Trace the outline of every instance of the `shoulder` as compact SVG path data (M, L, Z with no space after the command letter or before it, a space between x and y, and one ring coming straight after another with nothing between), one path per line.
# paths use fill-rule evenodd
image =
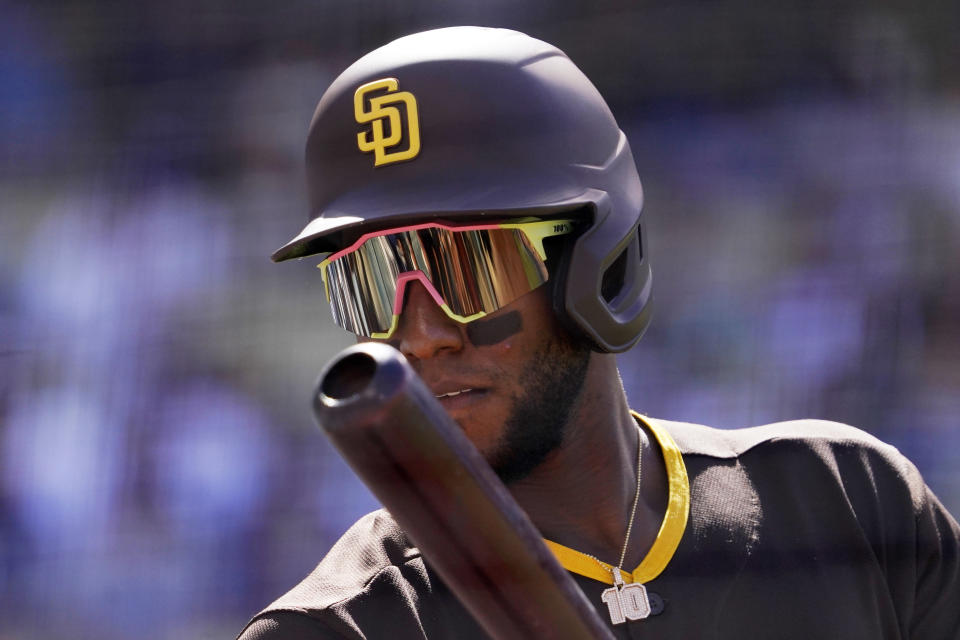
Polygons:
M784 598L783 587L808 594L794 601L795 611L810 610L810 620L842 602L850 620L870 621L889 608L902 637L931 638L954 637L960 618L956 605L960 584L960 527L926 486L916 468L895 448L856 427L820 420L801 420L726 431L695 424L657 420L681 450L690 481L690 519L685 540L690 573L711 571L723 577L737 575L736 587L757 610L777 610ZM844 594L857 594L857 598L846 600ZM756 604L769 596L766 606ZM873 590L876 600L865 594Z
M413 546L388 512L380 509L365 516L356 522L334 545L312 573L296 588L278 601L285 603L299 603L303 597L308 596L310 607L325 607L350 597L363 588L385 570L392 568L401 568L412 562L421 562L421 553Z
M238 640L324 640L342 637L320 621L300 613L284 611L268 611L260 614L245 627Z
M384 510L379 510L362 517L340 538L314 570L301 582L254 617L240 637L244 640L274 638L319 637L362 637L360 631L367 608L363 603L369 601L372 593L389 593L394 601L415 603L417 590L429 589L429 580L419 550L411 544L390 515ZM415 615L415 607L411 607L408 614ZM303 635L309 629L312 635Z
M775 449L779 447L851 447L875 451L881 455L895 459L903 459L895 447L885 443L863 430L841 423L815 419L793 420L752 427L733 429L720 429L697 424L656 419L669 432L684 455L702 455L724 458L731 458L744 455L755 449Z
M808 489L812 492L830 487L839 488L847 501L874 502L881 497L890 504L899 504L905 510L917 510L927 498L928 490L915 466L893 446L860 429L844 424L824 420L804 419L738 429L718 429L696 424L657 420L674 438L690 469L710 468L723 464L735 464L751 484L774 485L783 489L789 486Z

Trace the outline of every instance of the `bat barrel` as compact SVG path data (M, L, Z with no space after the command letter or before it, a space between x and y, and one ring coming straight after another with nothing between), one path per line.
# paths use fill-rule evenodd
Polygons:
M349 347L328 363L320 377L314 399L315 417L331 441L482 627L495 639L525 639L532 638L592 639L613 637L578 587L546 547L535 527L457 424L449 416L399 351L383 343L364 343Z

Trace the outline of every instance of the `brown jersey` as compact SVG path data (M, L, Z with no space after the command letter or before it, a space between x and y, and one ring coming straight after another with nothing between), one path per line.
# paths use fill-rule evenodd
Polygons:
M719 430L692 424L661 421L681 449L690 483L690 517L679 547L666 570L646 585L655 611L650 617L610 627L618 638L660 639L793 638L950 640L960 638L960 528L924 483L915 467L895 449L854 428L822 421L804 420L739 430ZM240 636L241 640L329 638L406 639L486 637L385 511L376 511L357 522L304 581L255 617ZM603 619L609 619L600 594L608 585L577 575L572 575Z

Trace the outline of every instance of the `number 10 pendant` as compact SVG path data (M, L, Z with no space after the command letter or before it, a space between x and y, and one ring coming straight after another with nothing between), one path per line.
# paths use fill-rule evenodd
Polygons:
M614 586L603 591L601 597L601 601L607 604L612 624L620 624L628 620L637 620L646 618L650 615L651 609L645 585L638 583L624 584L619 568L613 568Z

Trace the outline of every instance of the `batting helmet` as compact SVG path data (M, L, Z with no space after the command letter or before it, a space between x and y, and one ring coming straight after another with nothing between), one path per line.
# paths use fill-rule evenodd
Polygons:
M311 123L306 148L307 180L312 218L300 234L273 254L275 262L340 249L364 232L426 218L451 220L484 218L582 216L584 229L564 249L552 274L555 308L563 319L589 337L600 351L623 352L637 342L649 323L651 275L643 231L642 188L628 142L596 88L560 49L516 31L473 27L451 27L406 36L373 51L346 69L323 94Z

